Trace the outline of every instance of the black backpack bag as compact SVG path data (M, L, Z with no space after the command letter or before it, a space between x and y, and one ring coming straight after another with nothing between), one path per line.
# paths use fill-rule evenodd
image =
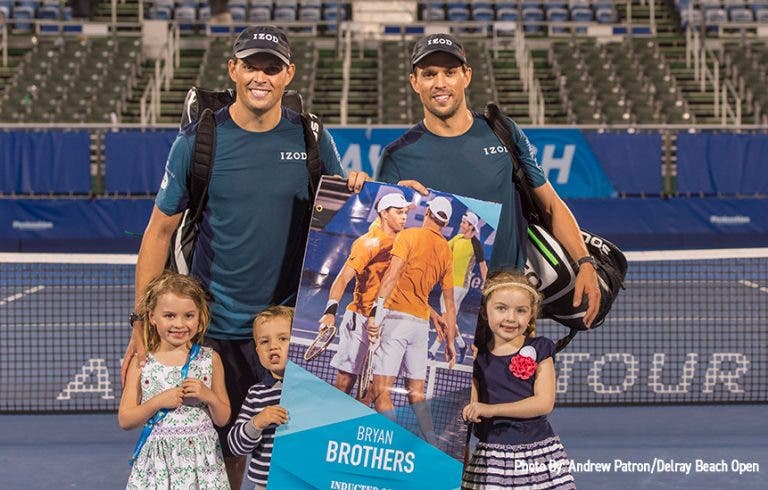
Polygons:
M185 99L180 128L196 122L195 143L187 182L188 206L177 229L173 233L165 269L188 275L191 266L203 211L206 205L208 196L208 186L212 172L216 141L214 112L223 107L232 104L235 100L235 93L231 88L224 91L212 91L194 87L189 90ZM308 230L311 208L322 173L323 166L320 158L318 142L322 132L322 121L315 115L303 111L303 99L297 91L285 91L282 100L282 105L300 114L304 133L304 139L307 152L309 207L303 226ZM275 303L285 303L285 299L295 294L295 287L298 283L295 261L287 260L282 267L280 283L274 297ZM302 244L292 244L300 252L304 250Z
M516 187L523 216L528 221L527 236L525 243L527 260L525 272L542 294L542 316L553 320L569 328L569 334L557 342L557 351L564 349L578 332L586 329L583 320L587 307L587 299L585 295L580 306L574 307L572 303L578 266L565 249L552 234L550 223L545 222L543 213L534 200L530 183L524 166L520 160L507 118L495 104L489 103L483 116L500 141L507 149L513 164L513 180ZM627 261L621 250L609 241L582 229L582 237L589 254L595 258L601 297L599 309L591 328L602 325L621 289L624 289L624 280L627 270Z

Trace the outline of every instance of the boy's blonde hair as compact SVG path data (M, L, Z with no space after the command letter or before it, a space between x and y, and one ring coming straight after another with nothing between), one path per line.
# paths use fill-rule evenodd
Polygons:
M278 305L269 306L269 307L257 314L253 321L252 328L252 335L255 341L256 339L256 330L259 325L278 318L282 318L288 320L289 324L292 324L294 313L294 308Z
M155 307L160 296L167 293L172 293L180 297L191 299L197 307L199 312L199 319L198 330L191 340L192 343L202 343L211 319L210 309L208 304L209 296L197 280L192 277L168 271L164 271L161 275L150 281L142 298L141 305L139 312L143 320L143 338L148 351L153 352L159 347L160 338L155 325L150 324L150 314Z

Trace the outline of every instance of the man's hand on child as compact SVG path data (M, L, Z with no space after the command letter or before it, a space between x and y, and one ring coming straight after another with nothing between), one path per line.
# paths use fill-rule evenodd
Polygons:
M274 405L266 407L266 408L252 418L252 423L255 428L263 430L271 425L282 425L288 421L288 413L286 409L278 405Z
M465 421L476 423L480 422L482 418L489 418L493 416L492 411L492 406L487 404L476 402L472 402L465 406L462 412L462 416Z

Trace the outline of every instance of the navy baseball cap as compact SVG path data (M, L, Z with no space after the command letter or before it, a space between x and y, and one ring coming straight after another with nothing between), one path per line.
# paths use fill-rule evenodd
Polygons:
M445 52L457 58L463 64L467 64L466 54L462 45L456 38L448 34L434 34L426 36L417 41L412 52L411 65L414 66L425 57L436 52Z
M271 54L277 57L287 64L291 64L291 50L289 42L285 32L274 26L253 26L245 29L239 34L233 46L233 58L243 59L258 53L266 53Z

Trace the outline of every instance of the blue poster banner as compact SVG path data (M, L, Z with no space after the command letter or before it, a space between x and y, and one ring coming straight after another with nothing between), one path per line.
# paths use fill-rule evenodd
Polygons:
M277 429L268 488L355 488L354 484L383 489L454 489L460 486L467 428L461 420L461 410L469 400L472 372L471 345L485 272L484 256L491 256L501 205L434 191L425 197L407 188L373 182L367 183L358 195L348 191L344 180L323 178L316 198L294 319L288 365L283 386L281 405L289 411L289 422ZM458 338L450 350L431 329L437 324ZM387 291L382 282L392 263L396 264L392 289ZM369 314L381 334L369 337ZM327 313L329 302L338 304L338 311ZM372 383L377 385L377 398L371 396ZM296 465L295 454L302 454L302 465Z

